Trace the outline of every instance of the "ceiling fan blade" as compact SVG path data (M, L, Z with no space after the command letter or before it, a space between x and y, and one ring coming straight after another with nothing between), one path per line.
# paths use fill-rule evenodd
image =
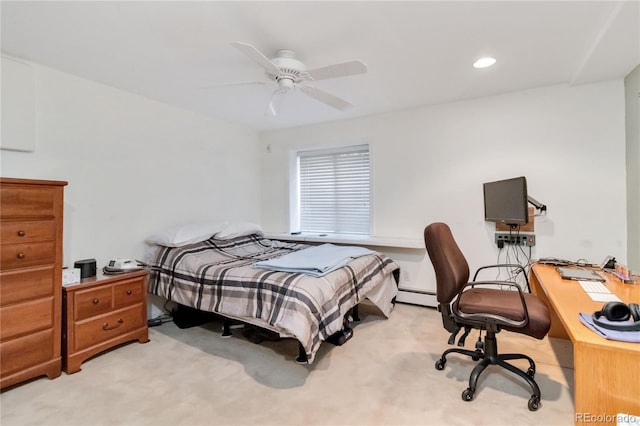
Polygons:
M280 75L280 69L269 59L253 46L249 44L241 42L232 42L231 44L251 59L258 63L260 65L269 73L275 75Z
M334 108L342 111L347 109L351 107L352 105L344 100L336 96L324 91L314 87L310 86L300 86L301 91L307 95L313 98Z
M244 86L264 85L270 83L259 81L248 81L246 82L228 83L224 83L212 85L204 86L200 88L204 89L212 89L229 87Z
M313 80L318 80L342 77L353 75L362 74L367 72L367 66L359 60L354 60L352 61L336 64L307 71Z
M267 116L276 116L281 106L285 96L288 90L281 88L277 88L272 94L269 101L265 114Z

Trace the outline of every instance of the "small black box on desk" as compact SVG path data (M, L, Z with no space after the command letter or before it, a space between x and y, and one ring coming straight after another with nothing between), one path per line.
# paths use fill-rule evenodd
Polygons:
M74 268L79 268L80 270L81 278L86 278L96 276L96 259L85 259L74 262Z

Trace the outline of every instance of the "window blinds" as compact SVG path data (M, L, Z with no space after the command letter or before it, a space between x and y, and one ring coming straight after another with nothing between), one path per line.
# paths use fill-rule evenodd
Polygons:
M368 145L361 145L331 150L307 151L298 153L299 165L299 176L300 228L301 232L370 235L371 191L369 149Z

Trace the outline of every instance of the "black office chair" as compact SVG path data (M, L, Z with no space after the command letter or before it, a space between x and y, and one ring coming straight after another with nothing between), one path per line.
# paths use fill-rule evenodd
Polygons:
M466 337L473 328L486 331L484 342L479 338L474 351L458 348L447 349L435 365L436 369L443 371L448 353L459 353L469 356L475 361L480 361L471 372L468 388L462 392L462 400L470 401L474 398L479 377L488 365L498 365L523 378L532 389L533 393L528 402L528 410L535 411L540 407L540 390L534 379L535 371L535 363L529 356L522 354L498 354L496 336L502 329L528 335L541 340L548 333L550 326L550 315L547 306L534 295L522 291L516 283L505 281L476 281L479 271L489 268L500 267L520 268L528 282L524 269L518 265L493 265L480 268L469 283L469 265L454 239L449 227L443 223L432 223L424 229L425 246L435 270L436 278L438 308L442 315L444 328L451 332L449 344L453 344L459 331L464 327L465 331L458 342L458 346L463 346ZM526 373L505 361L515 359L527 359L530 365Z

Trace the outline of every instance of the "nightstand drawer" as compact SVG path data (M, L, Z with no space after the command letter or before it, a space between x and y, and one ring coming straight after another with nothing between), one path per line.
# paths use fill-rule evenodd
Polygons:
M75 342L74 349L77 351L102 343L118 336L146 325L146 312L141 305L135 306L108 314L95 319L75 324Z
M13 269L41 265L54 264L55 260L55 244L52 242L19 244L3 244L1 247L1 254L2 270Z
M144 299L144 281L139 279L131 280L121 284L114 285L114 306L116 309L142 302Z
M28 243L44 241L53 241L55 237L55 224L53 220L49 220L45 221L6 221L2 223L1 236L1 244Z
M4 340L39 330L53 327L53 298L46 298L38 300L32 301L16 305L7 306L0 308L0 315L2 319L2 326L0 329L0 340Z
M54 334L52 329L48 329L5 342L0 344L0 357L3 361L0 364L0 373L4 376L45 362L54 357Z
M2 217L31 217L54 216L55 210L55 202L56 192L47 187L32 187L7 185L0 188L0 202L2 205Z
M108 286L106 287L90 289L83 291L78 291L75 296L75 304L74 309L75 315L74 320L82 320L101 314L108 312L112 309L112 288Z
M30 268L4 272L0 273L0 304L3 306L28 300L51 296L54 294L54 268L51 266L36 268Z

